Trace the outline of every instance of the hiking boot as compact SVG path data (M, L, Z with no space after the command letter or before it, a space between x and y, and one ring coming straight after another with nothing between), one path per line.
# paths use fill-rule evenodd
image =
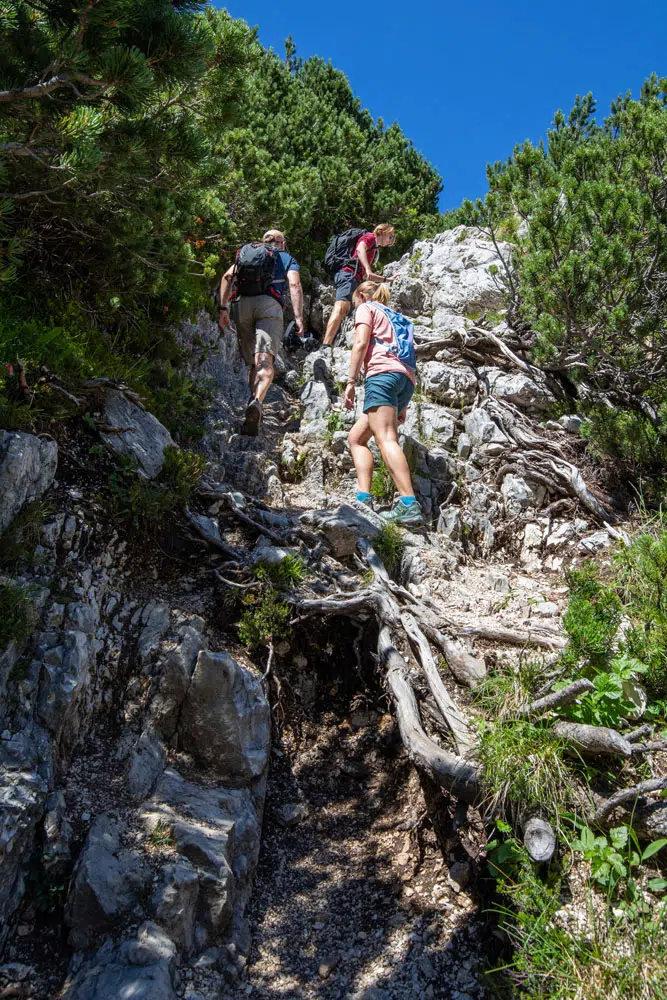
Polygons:
M375 508L373 498L374 497L370 496L361 500L356 501L367 507L372 511L375 512Z
M389 524L395 524L402 527L411 528L418 528L424 526L424 519L422 509L419 503L415 502L407 506L399 498L391 510L381 514L384 521Z
M262 418L262 403L257 399L253 399L247 407L244 422L239 433L249 436L258 436L260 425Z

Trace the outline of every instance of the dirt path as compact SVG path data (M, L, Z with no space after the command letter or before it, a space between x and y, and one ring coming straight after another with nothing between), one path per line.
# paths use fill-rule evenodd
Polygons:
M260 863L250 913L253 942L246 975L233 992L234 997L371 1000L416 997L480 1000L486 996L475 975L486 933L482 916L469 888L459 888L448 875L448 866L465 883L473 868L463 846L453 837L445 860L424 812L424 802L418 779L403 750L391 716L359 710L343 718L330 713L303 727L299 741L291 733L274 749Z

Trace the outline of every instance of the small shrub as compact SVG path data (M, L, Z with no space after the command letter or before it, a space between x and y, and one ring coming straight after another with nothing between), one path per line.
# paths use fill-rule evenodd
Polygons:
M9 527L0 538L0 566L6 568L14 567L20 562L32 562L33 552L39 541L40 531L46 519L51 514L51 507L46 500L34 500L26 505L14 519Z
M608 663L611 648L620 624L623 609L619 596L612 587L603 585L598 579L594 565L588 564L581 569L573 570L566 574L566 580L570 589L570 598L568 608L563 618L563 626L568 636L568 645L564 658L566 662L576 663L584 657L593 667L604 668Z
M399 528L393 524L385 524L373 542L373 546L390 574L395 575L400 569L405 547L404 539Z
M32 631L35 623L35 612L29 589L25 586L8 583L0 583L0 650L4 650L12 641L18 644L22 643Z
M370 491L372 496L380 503L389 503L393 500L395 489L395 485L391 476L383 460L380 460L379 464L373 473Z
M276 590L271 585L245 594L241 601L245 608L237 627L240 641L251 650L267 644L273 640L287 635L289 631L290 606L280 598Z
M590 864L590 876L592 881L613 895L622 883L629 888L634 896L634 884L633 873L643 863L667 846L667 838L662 838L651 843L642 851L634 829L624 825L610 830L608 835L596 835L589 827L583 827L578 838L569 843L572 850L583 854L584 859ZM658 890L662 890L662 879L656 879L651 887Z
M160 527L165 516L187 505L204 468L205 461L202 455L172 447L165 449L164 466L159 476L152 480L147 480L137 474L134 464L126 459L121 461L118 468L107 477L110 495L115 512L135 530L155 533Z
M256 566L254 572L257 579L261 581L267 581L278 590L288 590L302 582L306 574L306 566L300 555L288 555L278 563L269 565L264 563Z

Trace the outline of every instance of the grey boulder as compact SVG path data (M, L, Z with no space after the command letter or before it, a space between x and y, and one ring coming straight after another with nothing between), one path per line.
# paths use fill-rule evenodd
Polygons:
M135 460L140 474L150 479L158 475L164 465L164 452L167 447L176 447L171 435L155 416L127 398L120 390L109 389L105 392L102 416L102 423L108 430L100 432L103 441L115 453L120 456L127 456Z
M217 653L202 649L199 654L189 689L182 707L180 726L180 737L183 748L217 773L221 779L234 786L242 785L262 775L267 765L270 745L270 710L260 680L225 652Z
M25 503L39 497L50 487L55 475L58 458L57 442L38 438L28 433L0 430L0 535L4 532Z
M364 513L348 505L342 505L332 510L310 511L300 517L301 522L314 527L323 534L333 553L338 558L353 554L359 538L375 538L380 532L383 522L370 511Z

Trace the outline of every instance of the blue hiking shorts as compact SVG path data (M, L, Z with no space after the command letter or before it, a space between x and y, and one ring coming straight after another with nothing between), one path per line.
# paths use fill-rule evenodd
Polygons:
M407 375L399 372L387 372L368 377L365 381L364 389L365 389L363 410L364 414L373 408L380 406L393 406L397 408L398 416L403 411L410 401L414 392L414 385Z
M352 304L352 298L353 294L360 282L353 272L341 268L336 274L334 278L334 282L336 290L335 301L346 301Z

